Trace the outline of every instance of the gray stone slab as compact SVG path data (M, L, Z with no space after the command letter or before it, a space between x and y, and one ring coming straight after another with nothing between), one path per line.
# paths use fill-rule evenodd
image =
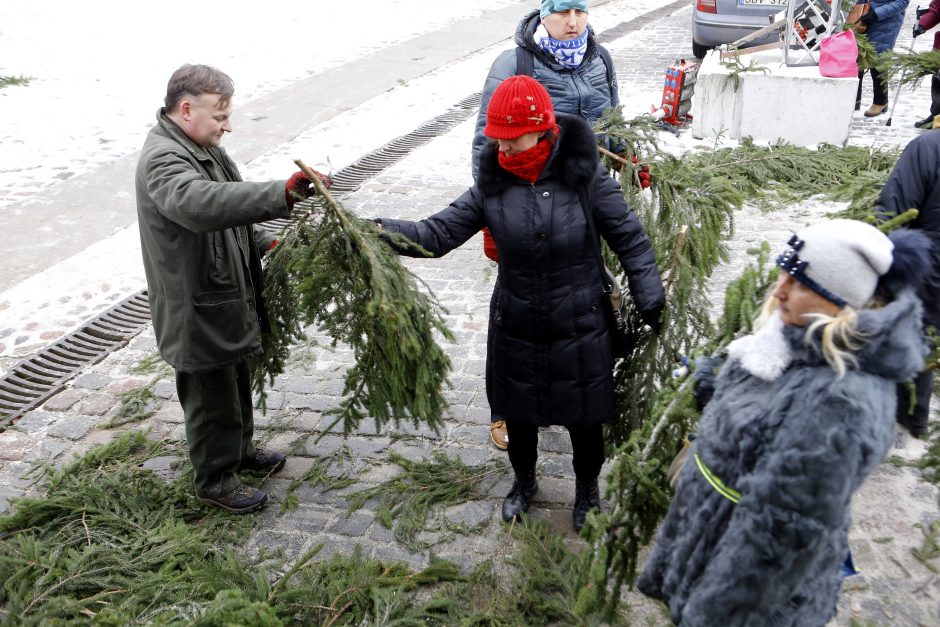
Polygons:
M343 438L335 435L325 435L317 441L317 436L311 435L305 441L302 455L312 456L316 457L331 454L343 448L345 443Z
M65 441L49 437L45 437L23 457L24 461L29 462L48 462L56 459L69 448L70 444Z
M177 394L175 381L167 380L161 380L156 383L153 388L153 395L157 398L169 400L170 399L177 400Z
M473 445L477 446L484 445L491 445L490 429L488 424L486 425L480 425L452 427L448 432L448 441L461 445Z
M23 496L26 490L16 489L16 488L4 485L0 485L0 514L7 513L11 508L15 500Z
M359 475L360 480L364 483L369 484L379 484L387 482L404 472L403 468L397 464L391 463L385 463L383 464L377 464L373 466Z
M141 465L142 469L149 470L168 483L175 481L184 472L185 461L181 457L173 455L155 457L144 461Z
M353 455L358 458L365 457L374 457L384 452L391 445L391 438L387 436L373 436L371 437L361 436L348 439L349 448Z
M570 455L558 454L541 454L539 458L540 472L545 476L550 476L570 478L574 476L571 457Z
M344 536L360 538L364 536L367 530L372 523L374 518L373 514L363 511L357 511L345 516L340 516L331 524L327 530L330 533L336 534Z
M67 388L53 396L43 404L43 408L49 411L59 412L63 412L68 410L85 397L85 393L78 389Z
M333 408L339 403L340 399L335 396L328 396L321 394L304 394L290 393L285 396L284 407L293 410L310 410L320 412Z
M399 455L412 462L422 461L428 457L432 448L430 443L426 441L410 440L400 440L394 442L389 448L389 450Z
M112 409L118 402L116 398L110 394L99 392L93 392L81 400L78 411L84 415L97 416L102 416Z
M49 427L47 434L52 437L70 440L77 440L83 437L97 425L98 419L91 417L76 415L68 415L57 421Z
M429 562L428 558L420 554L413 553L397 546L377 545L374 548L370 556L386 563L403 563L415 570L421 571L428 566Z
M551 431L542 430L540 434L539 449L545 451L571 454L572 450L571 448L570 437L567 432Z
M482 448L458 448L450 452L451 458L455 455L463 463L468 466L478 466L490 459L491 452L490 447Z
M480 527L490 523L494 516L495 510L494 503L490 501L473 501L453 506L445 510L444 515L447 520L454 524L463 525L470 527Z
M58 420L61 416L42 410L35 410L26 413L14 422L16 430L18 430L29 433L36 433L47 428L52 424Z
M390 544L396 542L393 529L390 529L383 526L377 519L368 532L368 538L374 543Z
M285 513L277 521L278 527L296 533L315 535L323 531L332 519L341 519L344 514L337 514L334 510L313 504L301 504L296 510Z
M182 424L185 418L182 408L177 402L169 401L161 404L155 413L152 417L152 421L173 424Z
M73 388L78 388L92 390L99 390L104 388L114 380L111 377L100 373L95 373L91 373L83 374L72 383Z

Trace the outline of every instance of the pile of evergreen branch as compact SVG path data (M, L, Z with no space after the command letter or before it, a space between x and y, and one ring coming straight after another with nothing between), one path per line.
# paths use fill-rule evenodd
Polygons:
M45 471L45 496L17 500L11 513L0 517L0 624L14 618L21 624L49 624L65 621L117 624L154 621L171 606L211 599L217 591L237 583L252 587L254 582L224 545L245 537L252 521L228 516L206 516L182 480L169 485L149 471L138 469L139 462L170 450L165 445L148 441L142 433L125 435L59 470L50 468Z
M258 517L235 517L201 505L191 495L191 473L169 484L139 465L148 458L179 452L138 432L124 435L57 470L49 467L44 472L45 495L17 500L8 514L0 516L0 624L37 625L64 624L209 626L228 625L459 625L600 624L600 616L590 608L578 608L575 580L570 577L577 560L565 548L561 539L544 525L516 525L510 529L520 548L512 558L512 573L497 576L493 563L486 561L464 576L452 562L434 560L423 571L367 558L360 550L320 560L320 544L289 566L279 561L264 570L237 549L259 522Z
M314 174L308 174L319 190L311 200L313 208L282 236L267 263L264 295L273 331L264 337L263 352L254 365L253 386L264 402L264 386L282 373L293 344L306 340L305 327L314 324L332 338L334 347L341 342L351 347L356 363L346 371L342 402L328 412L349 433L366 416L374 417L377 431L390 421L410 420L415 426L423 422L436 431L440 428L446 405L443 391L451 363L435 338L454 339L444 321L444 309L429 291L419 289L420 279L403 266L387 239L404 248L416 248L401 235L381 232L376 225L347 211L333 198Z
M506 464L494 460L479 466L468 467L456 458L449 458L442 452L435 453L429 461L412 461L392 451L389 456L390 461L402 467L404 471L382 484L350 494L348 512L359 510L369 500L378 497L380 501L376 515L385 528L393 528L396 541L412 550L420 550L430 545L418 535L426 531L453 530L454 525L447 525L441 520L435 528L429 528L428 517L435 510L485 497L480 488L483 482L508 472Z

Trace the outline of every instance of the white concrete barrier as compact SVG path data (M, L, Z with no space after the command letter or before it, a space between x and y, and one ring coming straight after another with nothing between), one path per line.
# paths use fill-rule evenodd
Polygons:
M858 78L831 78L820 76L818 66L789 67L782 64L782 50L772 50L741 56L741 63L746 66L754 60L756 65L766 67L767 71L738 72L739 83L736 89L729 69L722 65L717 51L710 52L701 64L693 97L692 136L701 139L709 139L718 136L735 139L749 137L761 144L783 142L804 146L826 143L840 145L847 139L853 114Z

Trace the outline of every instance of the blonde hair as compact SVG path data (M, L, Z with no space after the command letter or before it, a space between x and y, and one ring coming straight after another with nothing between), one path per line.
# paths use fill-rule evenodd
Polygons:
M812 345L812 338L819 334L822 353L825 360L836 373L838 379L845 375L847 368L857 366L857 359L853 353L859 349L866 334L857 328L858 311L847 304L834 317L820 313L808 314L812 321L807 327L804 342ZM754 329L760 328L771 318L778 307L779 302L770 292L765 299L760 311L754 322Z

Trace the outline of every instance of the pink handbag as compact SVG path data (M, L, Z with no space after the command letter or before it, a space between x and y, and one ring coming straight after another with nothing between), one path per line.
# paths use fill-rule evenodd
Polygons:
M820 42L819 70L821 75L828 77L857 77L859 72L857 63L858 49L853 30L846 30L825 38Z

